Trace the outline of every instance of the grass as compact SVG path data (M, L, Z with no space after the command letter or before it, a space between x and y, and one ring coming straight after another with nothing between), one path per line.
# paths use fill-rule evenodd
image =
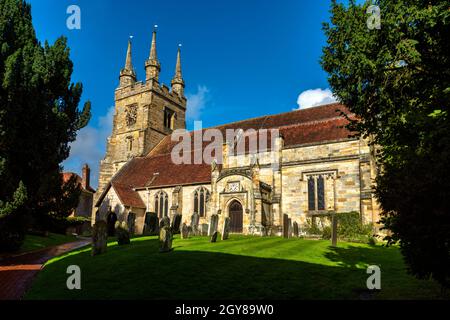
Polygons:
M24 243L20 249L19 253L27 252L45 248L62 244L75 241L77 240L75 236L71 235L65 235L50 233L48 237L33 235L26 235Z
M81 249L50 260L39 274L25 299L265 299L359 299L364 295L376 299L427 299L440 298L440 287L432 281L418 280L407 274L399 250L393 247L389 248L342 242L335 248L330 247L328 241L241 236L235 235L228 240L211 243L207 237L196 237L186 240L175 238L172 253L158 253L159 243L156 237L133 238L131 246L117 246L115 242L109 242L108 253L94 257L90 256L90 248ZM366 293L367 265L378 264L382 271L381 280L382 289L376 293ZM78 265L81 269L81 290L70 291L66 287L68 265Z

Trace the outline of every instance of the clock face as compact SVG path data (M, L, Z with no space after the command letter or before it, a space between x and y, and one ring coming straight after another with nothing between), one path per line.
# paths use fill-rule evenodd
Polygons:
M233 183L229 183L228 186L229 192L238 192L240 188L240 183L238 182L231 182Z

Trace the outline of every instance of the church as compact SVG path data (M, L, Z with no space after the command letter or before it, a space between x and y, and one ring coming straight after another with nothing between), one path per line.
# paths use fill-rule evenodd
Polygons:
M190 151L182 150L183 158L192 159L195 153L205 154L209 145L203 139L197 144L195 136L205 137L210 131L224 135L231 131L237 132L232 141L226 140L212 153L213 161L189 161L180 163L174 160L174 154L179 153L179 140L174 138L177 132L185 130L187 100L184 94L185 84L182 75L180 47L177 52L175 71L170 87L159 83L160 63L157 56L156 43L156 31L154 29L149 57L145 64L145 81L138 81L132 62L132 42L128 43L125 66L120 72L119 85L115 92L115 110L112 133L107 142L106 154L100 165L99 183L92 215L92 223L100 219L110 222L127 221L132 227L135 234L142 234L149 213L157 213L159 218L181 214L183 222L189 225L193 214L199 214L201 225L208 225L211 215L218 214L220 231L225 217L230 217L230 232L259 235L282 235L284 215L303 228L309 219L334 213L356 211L360 213L363 223L377 223L379 219L379 208L371 188L377 171L372 148L367 139L354 136L345 126L349 122L342 114L353 117L345 106L336 103L278 114L259 117L190 132L185 131L189 141ZM242 141L244 148L234 152L236 143ZM256 141L257 148L249 148L250 140Z

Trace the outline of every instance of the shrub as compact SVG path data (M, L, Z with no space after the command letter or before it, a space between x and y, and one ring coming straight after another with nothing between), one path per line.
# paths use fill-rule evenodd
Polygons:
M373 224L362 224L360 213L356 212L344 212L342 213L337 213L338 223L337 233L339 239L352 242L360 242L372 244L376 242L373 236ZM331 239L331 235L332 231L331 226L332 217L331 214L330 214L307 218L307 225L305 229L306 233L310 235L319 235L325 240Z

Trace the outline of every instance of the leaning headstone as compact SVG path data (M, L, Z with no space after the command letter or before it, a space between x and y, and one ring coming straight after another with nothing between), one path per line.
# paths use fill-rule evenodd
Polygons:
M213 243L215 243L217 240L218 233L216 230L211 237L211 238L210 242Z
M298 224L299 223L295 222L293 224L293 229L294 237L299 237L299 229Z
M199 233L198 229L199 219L199 215L196 213L194 213L191 217L191 222L192 232L194 235L198 235Z
M210 218L210 221L208 231L208 236L212 236L217 229L218 225L218 218L219 218L217 214L213 214Z
M181 214L175 214L172 220L172 223L171 228L173 233L176 234L180 233L180 227L182 216Z
M129 228L126 222L121 222L117 221L115 225L115 233L117 238L118 244L119 245L125 245L130 244L130 235Z
M189 237L189 229L187 225L185 224L187 223L183 223L181 229L181 238L184 239L188 239Z
M229 238L230 224L230 219L229 217L225 217L224 220L222 232L222 240L227 240Z
M170 218L166 216L164 216L161 220L160 219L159 226L161 230L163 227L170 227Z
M287 214L283 214L283 236L284 238L288 238L289 236L289 219Z
M98 221L94 224L92 234L92 254L93 256L101 254L106 252L107 247L108 227L106 222L104 221Z
M168 252L172 250L172 234L170 228L170 227L165 226L161 228L160 233L160 237L159 242L160 240L160 250L158 250L162 253Z

